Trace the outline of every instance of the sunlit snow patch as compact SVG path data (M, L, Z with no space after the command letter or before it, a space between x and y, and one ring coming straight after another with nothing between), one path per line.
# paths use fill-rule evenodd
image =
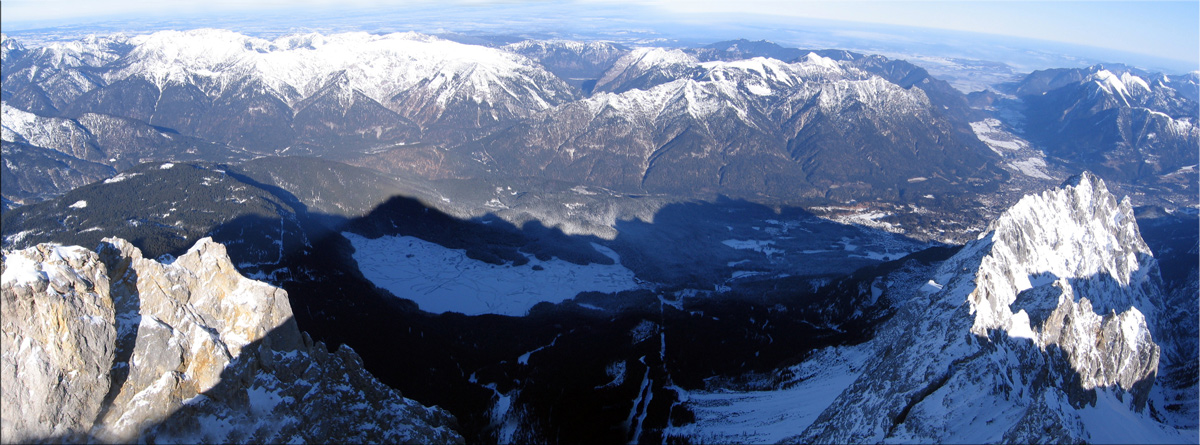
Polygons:
M121 173L111 178L104 180L104 184L110 184L120 182L127 179L140 175L140 173L135 173L129 174L125 173Z
M768 256L784 252L783 250L774 248L768 246L776 244L774 240L741 240L731 239L722 241L722 244L738 250L751 250L762 253Z
M351 233L343 233L355 249L354 257L365 277L373 283L400 297L414 300L422 310L435 313L458 312L470 315L491 314L522 316L535 304L545 301L557 303L574 297L583 291L613 292L638 288L633 272L621 265L617 254L608 248L593 244L598 251L617 261L614 265L591 264L584 266L573 264L556 258L543 262L529 255L529 262L521 266L490 264L467 257L464 250L446 248L440 245L409 236L384 236L377 239L370 239Z
M1016 151L1028 147L1028 143L1018 138L1004 130L1000 121L996 119L986 119L982 121L970 123L972 129L980 141L984 142L990 149L999 154L1004 155L1004 151Z

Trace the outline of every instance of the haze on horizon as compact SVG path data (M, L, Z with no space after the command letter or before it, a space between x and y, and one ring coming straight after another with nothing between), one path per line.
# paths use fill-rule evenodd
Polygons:
M775 23L811 23L815 20L979 33L1095 47L1177 61L1200 70L1200 1L1032 1L1010 0L965 1L862 0L840 1L818 0L745 0L734 3L718 0L654 0L646 2L623 0L582 0L567 2L524 0L451 0L447 2L420 0L397 3L380 0L219 0L205 1L183 0L152 1L140 0L8 0L2 3L1 23L6 30L25 30L144 18L153 19L258 14L301 14L314 11L350 12L376 10L414 12L443 26L474 25L490 20L510 26L518 26L522 9L561 14L527 18L544 26L572 26L574 22L621 14L632 27L660 20L699 24L746 23L760 18ZM493 13L512 9L514 16Z

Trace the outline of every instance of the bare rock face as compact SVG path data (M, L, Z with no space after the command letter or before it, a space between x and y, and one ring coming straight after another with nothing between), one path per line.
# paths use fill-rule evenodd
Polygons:
M108 389L115 348L114 306L107 292L109 280L95 253L77 247L41 246L5 255L0 319L0 435L5 442L22 442L47 437L60 437L71 442L85 437L96 418Z
M163 442L461 442L452 417L438 408L426 408L378 382L362 368L361 359L346 346L330 354L320 342L315 344L296 327L285 291L238 275L223 246L204 238L179 259L165 263L143 258L141 252L124 240L109 238L94 253L81 248L43 245L5 254L3 340L3 438L4 442L94 440L104 442L158 441Z

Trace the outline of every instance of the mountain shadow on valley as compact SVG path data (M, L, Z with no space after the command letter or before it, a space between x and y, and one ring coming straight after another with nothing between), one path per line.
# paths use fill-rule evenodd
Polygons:
M520 264L531 255L541 258L558 257L577 263L612 261L589 246L593 243L613 245L626 265L648 278L660 273L639 265L677 254L679 267L686 267L686 258L716 265L731 258L759 256L768 264L772 255L722 245L726 234L746 235L763 231L748 227L728 228L740 214L797 222L812 215L735 201L670 205L655 216L655 223L628 222L629 234L612 241L568 235L531 221L519 228L492 216L461 221L410 198L393 197L362 217L346 219L344 224L304 243L283 241L282 246L294 246L274 268L276 272L254 269L288 289L299 326L320 342L351 345L363 358L366 368L387 384L424 403L442 406L456 415L468 440L490 442L501 440L558 440L588 443L661 439L661 429L673 418L686 420L673 387L701 388L713 376L731 377L750 371L768 372L783 363L796 363L813 348L866 340L871 327L887 312L880 309L850 321L874 275L842 280L809 293L812 283L801 277L773 277L769 280L735 282L718 298L690 298L648 289L609 294L585 293L559 304L545 303L534 306L526 317L426 313L410 301L372 284L358 269L352 244L336 232L349 231L365 236L412 236L465 252L468 257L493 264ZM245 233L245 227L278 227L279 220L249 216L217 229L216 233ZM637 258L636 245L649 252L686 242L698 225L714 235L690 237L708 243ZM235 264L255 262L255 252L230 247ZM725 255L700 261L703 245L730 251ZM835 223L826 222L835 242L859 229L834 230ZM680 283L712 282L714 276L694 276ZM948 256L954 249L943 249L920 262ZM677 231L676 236L655 240L659 233ZM724 216L704 223L704 216ZM505 400L511 410L499 412ZM834 326L829 319L847 318Z

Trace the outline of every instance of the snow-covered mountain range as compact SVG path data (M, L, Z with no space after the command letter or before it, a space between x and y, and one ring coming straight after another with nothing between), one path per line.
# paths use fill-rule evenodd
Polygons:
M426 178L480 178L579 179L588 184L630 192L711 196L716 193L787 202L802 199L843 201L871 197L920 202L922 195L957 202L940 188L971 182L977 192L991 191L1004 176L990 151L967 130L964 100L946 101L943 85L912 65L836 51L805 52L794 60L773 59L797 52L766 44L694 49L630 48L604 43L529 41L499 47L465 44L420 34L303 34L266 40L222 30L199 30L134 36L115 35L29 49L5 36L4 82L9 175L19 176L51 161L30 147L48 148L77 159L59 168L68 179L45 185L26 177L6 188L7 203L33 202L95 179L104 164L120 171L139 161L238 161L253 153L330 156L391 173L399 170ZM896 162L916 156L919 162Z
M701 62L680 50L638 49L620 59L598 82L594 96L544 112L468 146L490 168L559 180L568 179L628 192L651 191L685 194L701 190L739 196L766 195L782 199L825 198L851 199L884 196L908 201L949 186L993 185L1007 174L993 164L996 156L975 139L971 144L956 129L955 120L940 113L922 89L902 87L871 73L811 52L793 63L760 57L734 61Z
M398 142L414 142L422 130L431 126L484 128L574 99L576 94L559 79L525 57L487 47L461 44L430 36L408 33L378 36L362 33L325 36L317 34L295 35L269 41L222 30L199 30L183 32L163 32L130 38L116 37L45 48L29 56L9 55L13 69L6 69L4 87L14 92L12 102L29 110L46 114L56 111L72 116L89 111L123 116L260 151L282 150L293 142L279 134L267 139L253 139L243 121L289 128L293 119L304 120L304 110L326 98L341 111L359 108L382 108L398 115L387 127L361 125L353 131L373 133L377 140L385 133L403 133ZM59 77L76 79L71 88L62 88ZM49 73L40 68L48 63L53 70ZM343 137L354 132L343 128Z
M964 94L910 62L843 51L787 48L769 42L727 41L700 47L625 46L607 42L528 40L508 44L407 33L293 34L267 40L225 30L203 29L131 36L116 34L29 48L4 35L5 174L5 206L36 202L144 161L236 162L263 154L327 157L414 181L467 180L513 187L518 182L541 184L537 194L555 194L554 183L602 187L616 193L709 199L722 194L758 202L830 209L852 203L889 220L875 224L929 239L956 239L983 228L974 221L990 218L1024 189L1049 185L1084 166L1122 187L1164 188L1177 195L1159 202L1142 190L1132 194L1136 201L1164 205L1186 195L1194 169L1196 83L1193 78L1152 74L1124 68L1037 72L1010 90L1020 104L1002 109L973 105ZM454 191L445 210L474 215L491 209ZM1028 141L1020 153L991 149L982 139ZM525 208L533 217L556 219L551 209ZM979 133L976 126L994 121L988 128L1024 134ZM52 182L28 173L38 169L58 172ZM462 186L430 186L442 197ZM594 221L554 221L586 227ZM855 217L830 210L831 218Z
M1195 169L1198 157L1196 148L1200 143L1197 102L1200 83L1197 73L1175 76L1147 72L1120 65L1108 66L1099 65L1081 69L1040 71L1033 73L1015 86L1015 93L1025 101L1026 128L1029 139L1044 147L1047 154L1065 159L1114 179L1153 182Z

